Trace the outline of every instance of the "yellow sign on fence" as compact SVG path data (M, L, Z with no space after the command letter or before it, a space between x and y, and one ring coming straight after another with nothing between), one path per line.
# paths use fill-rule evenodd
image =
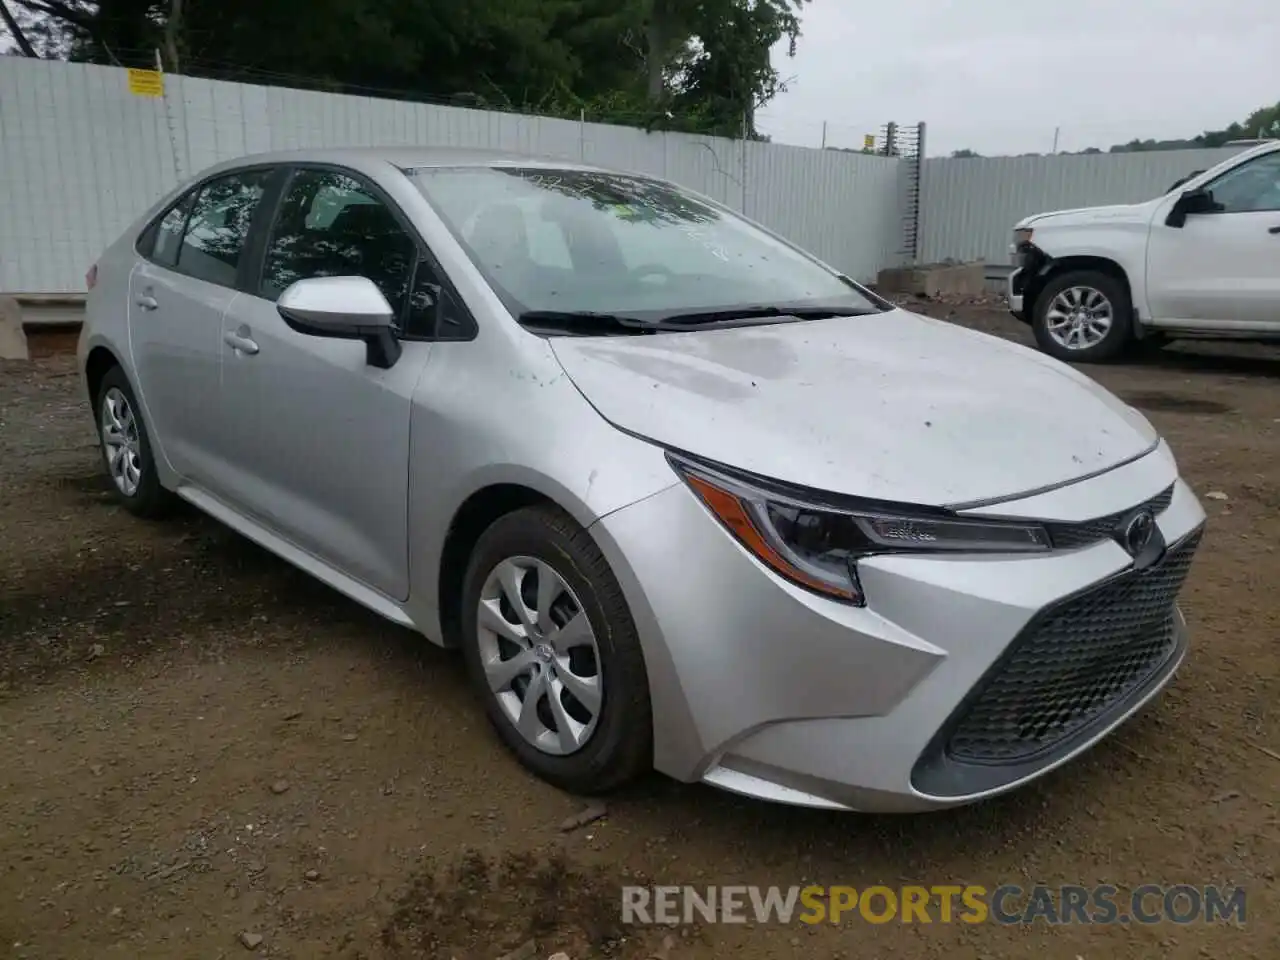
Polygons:
M163 74L155 70L129 69L128 74L129 89L132 94L140 96L161 97L164 93Z
M864 148L862 149L869 151L875 149L876 136L873 134L866 134L864 137Z

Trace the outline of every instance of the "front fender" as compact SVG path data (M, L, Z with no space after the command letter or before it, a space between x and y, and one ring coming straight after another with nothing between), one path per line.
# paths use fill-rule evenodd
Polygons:
M1090 261L1105 261L1120 269L1128 281L1133 307L1142 316L1146 316L1146 254L1151 225L1150 220L1114 221L1104 220L1071 224L1046 225L1034 231L1032 242L1043 258L1035 265L1035 277L1030 283L1038 289L1048 277L1074 261L1080 261L1081 268L1088 269Z
M671 486L677 479L660 448L621 431L602 418L563 373L494 377L454 374L451 365L443 362L428 371L413 412L408 505L411 618L429 638L441 644L441 574L448 537L461 508L476 494L500 485L519 488L558 505L585 529L611 513Z

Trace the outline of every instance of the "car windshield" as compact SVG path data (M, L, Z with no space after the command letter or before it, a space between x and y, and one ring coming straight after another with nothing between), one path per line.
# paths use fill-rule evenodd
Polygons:
M640 177L593 171L503 167L416 168L409 174L511 312L517 317L543 314L624 317L653 321L694 314L715 314L721 320L738 310L762 312L774 304L806 315L872 313L883 309L848 281L739 218L668 185Z

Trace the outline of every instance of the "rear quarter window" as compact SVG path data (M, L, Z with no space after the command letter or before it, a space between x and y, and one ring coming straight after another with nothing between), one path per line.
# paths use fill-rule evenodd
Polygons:
M173 267L176 263L191 202L192 194L187 194L158 221L149 229L150 237L144 237L144 242L139 248L139 252L150 259L164 266Z

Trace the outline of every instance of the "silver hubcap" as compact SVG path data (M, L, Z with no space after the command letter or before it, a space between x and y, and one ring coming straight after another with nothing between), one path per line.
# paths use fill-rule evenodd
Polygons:
M141 453L137 422L129 401L120 389L112 387L106 393L103 400L101 414L101 435L110 475L118 490L126 496L136 495L141 479Z
M525 740L546 754L568 755L585 746L595 730L603 699L599 652L594 632L579 600L563 578L544 561L527 557L512 557L498 564L485 580L478 609L478 645L483 669L499 706Z
M1047 331L1054 341L1067 349L1082 350L1100 343L1109 333L1114 320L1112 304L1102 292L1092 287L1079 286L1066 289L1057 294L1051 302L1046 315Z

